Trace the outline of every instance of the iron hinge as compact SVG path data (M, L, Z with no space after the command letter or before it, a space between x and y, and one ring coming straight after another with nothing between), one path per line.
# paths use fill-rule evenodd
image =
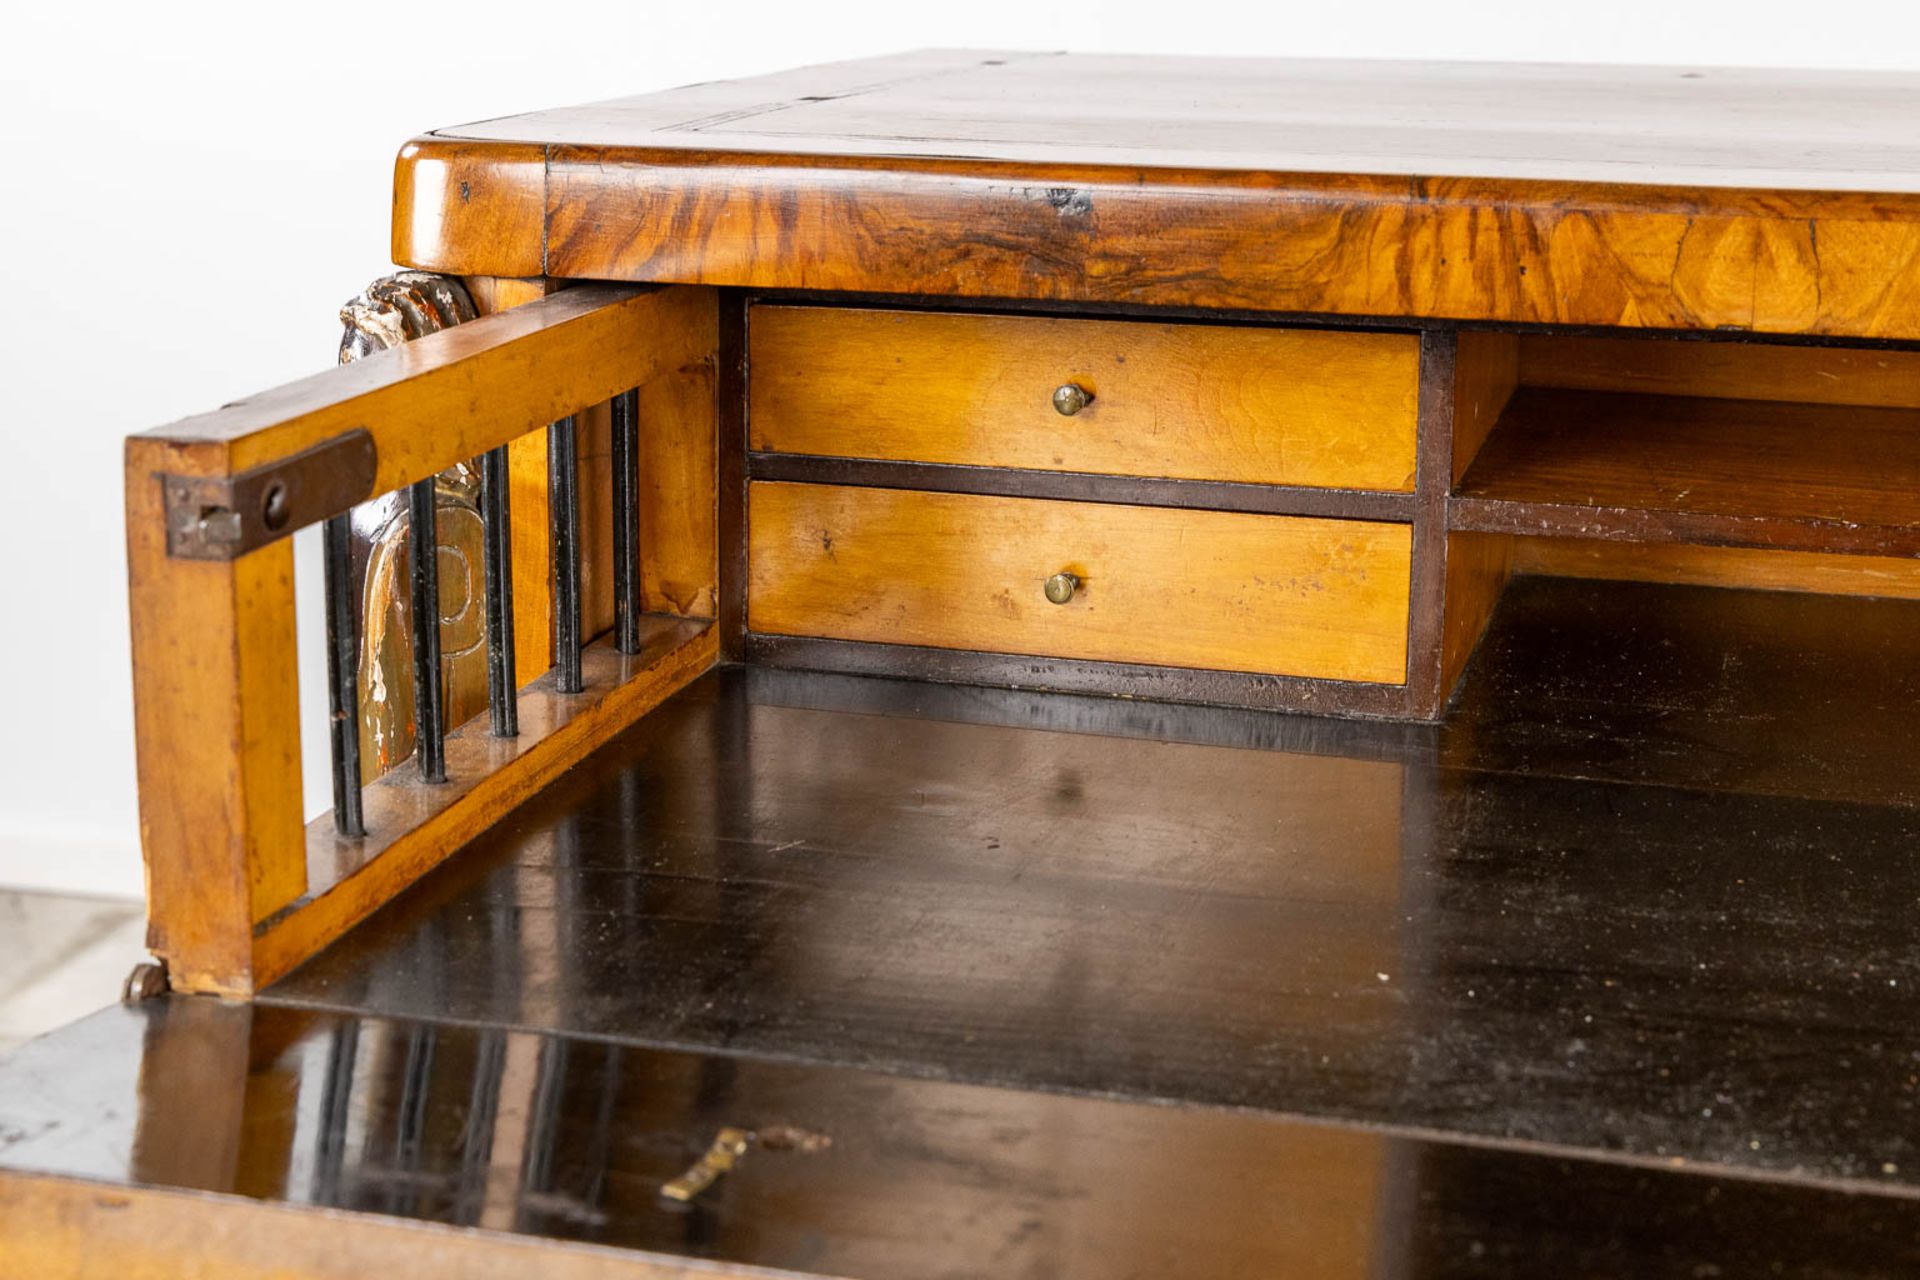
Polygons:
M183 559L230 560L342 512L371 496L377 469L377 450L370 432L357 428L283 459L235 475L198 477L162 473L168 556Z

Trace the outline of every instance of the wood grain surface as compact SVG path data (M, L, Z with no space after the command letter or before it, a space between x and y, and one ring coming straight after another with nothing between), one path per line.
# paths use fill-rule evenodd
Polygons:
M1410 534L1405 525L828 486L756 482L751 486L748 627L757 632L1392 683L1405 680ZM1075 574L1083 585L1065 605L1051 604L1041 591L1046 578L1061 571Z
M1904 557L1832 554L1760 548L1612 542L1578 538L1529 537L1514 539L1514 572L1537 575L1819 593L1833 595L1920 599L1920 560Z
M1814 346L1742 341L1665 341L1642 337L1605 337L1559 334L1528 334L1506 338L1518 345L1518 378L1524 385L1584 390L1915 409L1920 409L1920 351L1881 347Z
M394 490L613 395L709 353L696 345L709 333L696 322L702 308L714 305L709 291L585 284L439 332L142 434L166 443L178 470L239 471L284 458L357 426L368 429L379 453L374 492Z
M1654 542L1690 542L1874 555L1920 555L1920 411L1688 397L1528 389L1518 393L1463 479L1449 508L1449 523L1457 529Z
M1909 126L1920 83L1911 74L1139 58L934 51L507 118L420 138L400 156L395 260L462 273L506 261L567 277L1471 320L1920 339L1920 153ZM471 168L485 176L464 186L446 175Z
M1410 334L1238 327L809 307L758 306L749 313L751 445L756 450L967 465L1303 486L1411 491L1419 340ZM1051 402L1056 389L1071 383L1092 397L1082 410L1064 417Z
M190 986L219 983L246 969L252 925L306 891L301 780L292 542L282 540L231 562L169 559L159 473L176 469L174 454L161 441L133 438L126 447L126 508L136 756L151 950L171 964L175 981Z

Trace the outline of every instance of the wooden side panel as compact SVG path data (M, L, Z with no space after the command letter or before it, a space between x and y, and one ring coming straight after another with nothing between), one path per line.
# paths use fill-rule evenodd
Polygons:
M1487 627L1501 593L1512 573L1516 539L1503 534L1448 534L1447 539L1447 587L1442 629L1442 697L1450 697Z
M1510 333L1467 331L1458 334L1455 378L1453 384L1454 410L1451 449L1452 457L1451 482L1457 485L1514 393L1519 376L1520 338Z
M1581 539L1531 537L1515 539L1515 573L1909 599L1920 599L1920 559L1744 548L1656 544L1627 544Z
M612 561L612 494L611 409L606 403L588 407L577 416L577 428L581 529L581 588L582 638L589 640L612 629L614 617L614 591Z
M284 540L231 562L168 560L158 472L191 472L205 465L205 450L178 450L156 440L135 438L126 445L126 490L131 628L142 843L146 858L150 948L168 961L176 982L219 986L246 974L252 923L305 893L305 871L295 638L292 543Z
M750 442L756 450L956 464L1270 484L1407 491L1413 488L1418 339L1414 335L762 305L751 316ZM1067 383L1082 387L1093 400L1071 417L1057 412L1051 397Z
M512 558L514 566L515 677L518 685L525 686L553 666L552 613L551 534L547 467L549 447L545 430L538 430L508 444Z
M754 483L750 493L749 629L760 632L1397 684L1405 681L1411 537L1406 525L780 483ZM1046 578L1062 571L1078 576L1081 590L1065 605L1050 604L1042 592Z
M1888 349L1793 346L1743 342L1676 342L1629 338L1528 335L1519 338L1520 381L1528 386L1896 408L1920 408L1920 352Z
M719 592L717 353L719 349L719 302L716 290L688 291L687 304L676 321L689 329L692 349L706 354L660 373L640 386L639 523L641 581L647 611L687 617L714 618Z
M1512 570L1513 539L1507 535L1436 534L1445 554L1444 590L1441 608L1438 698L1434 713L1443 711L1487 625ZM1451 405L1450 485L1457 485L1495 426L1516 390L1519 362L1519 342L1514 334L1466 331L1457 335L1453 368L1445 384ZM1445 503L1433 511L1433 517L1444 522Z

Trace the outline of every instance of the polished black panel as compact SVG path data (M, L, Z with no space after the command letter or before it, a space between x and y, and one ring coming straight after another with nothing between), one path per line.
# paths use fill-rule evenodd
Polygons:
M1762 1183L1492 1149L1244 1114L1000 1090L821 1066L682 1052L513 1030L170 998L104 1012L0 1061L0 1175L27 1170L255 1198L741 1264L854 1277L1312 1276L1332 1280L1435 1280L1444 1277L1907 1276L1920 1266L1920 1203L1911 1198ZM661 1186L690 1166L725 1125L755 1134L736 1167L688 1205L661 1198Z
M553 1029L632 1043L672 1043L1018 1087L1243 1107L1782 1176L1920 1187L1920 954L1912 945L1920 812L1903 804L1894 768L1849 771L1863 734L1895 750L1917 707L1897 677L1920 652L1920 607L1827 601L1828 621L1789 595L1523 581L1490 636L1453 718L1439 730L731 669L698 683L531 803L350 938L267 992L272 1001ZM1804 686L1842 642L1862 673L1887 680ZM1839 718L1848 731L1801 728L1767 708ZM1583 731L1550 735L1538 718L1578 717Z
M0 1168L12 1164L847 1275L1304 1274L1339 1276L1913 1275L1920 1232L1920 859L1911 726L1920 721L1920 604L1527 579L1511 587L1446 723L1409 726L737 667L703 677L248 1008L184 999L109 1012L0 1064ZM657 1197L728 1124L776 1135L688 1209Z

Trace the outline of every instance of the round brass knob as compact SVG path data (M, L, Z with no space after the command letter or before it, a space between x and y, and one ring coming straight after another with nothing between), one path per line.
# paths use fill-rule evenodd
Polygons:
M1044 586L1044 593L1048 601L1056 605L1064 605L1073 598L1081 584L1078 576L1067 572L1060 572L1053 575L1046 580Z
M1093 394L1079 384L1070 382L1057 387L1052 396L1052 403L1057 412L1064 416L1073 416L1086 407L1093 399Z

